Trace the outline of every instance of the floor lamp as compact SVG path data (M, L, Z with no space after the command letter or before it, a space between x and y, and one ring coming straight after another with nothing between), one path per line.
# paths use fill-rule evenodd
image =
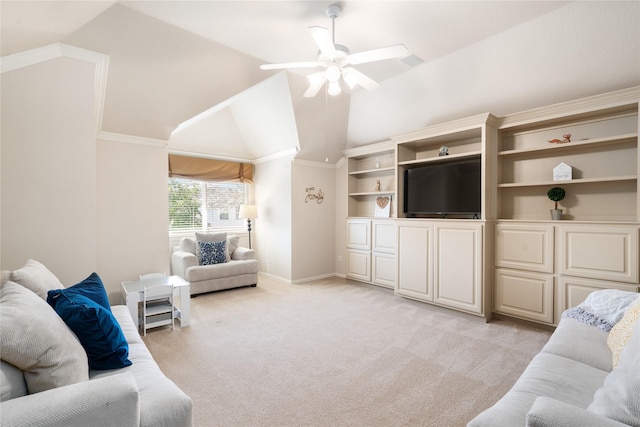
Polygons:
M257 210L256 205L240 205L239 214L239 218L243 219L247 219L247 223L249 243L249 247L251 250L251 220L257 218Z

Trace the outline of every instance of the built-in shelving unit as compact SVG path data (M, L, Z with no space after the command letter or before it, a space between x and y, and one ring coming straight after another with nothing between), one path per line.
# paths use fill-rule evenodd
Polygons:
M482 211L479 219L487 219L493 216L493 207L495 180L489 170L490 160L495 151L497 132L497 119L488 113L478 115L431 126L412 132L392 138L397 144L398 172L397 178L398 198L398 208L403 206L403 195L400 190L404 187L404 170L419 167L428 163L445 162L467 158L480 158L482 167ZM447 147L448 155L440 156L441 147ZM398 218L404 217L403 213L399 211Z
M347 188L348 203L347 208L347 217L361 217L370 218L374 217L376 199L381 196L391 196L390 218L396 217L396 157L395 144L391 142L385 142L364 147L360 147L345 151L345 155L347 159Z
M547 190L555 185L566 189L566 198L558 204L564 211L563 219L568 220L627 222L638 221L638 102L630 93L624 91L596 100L580 100L507 116L502 119L497 157L498 187L497 218L502 219L525 220L550 220L549 209L553 208L553 203L546 196ZM572 167L572 180L554 181L552 170L562 162ZM554 139L563 139L565 134L571 134L571 142L549 143Z
M388 142L347 150L347 250L348 258L347 277L383 286L393 287L397 295L466 312L490 319L493 313L556 326L563 311L582 302L591 292L602 289L640 290L640 184L639 116L640 86L627 89L539 108L496 118L488 113L430 126L392 138ZM446 215L407 219L403 213L404 171L426 165L478 157L481 163L481 212L480 216ZM565 188L566 196L558 205L565 211L561 220L552 220L549 210L555 208L546 191L555 186ZM393 202L389 219L374 218L374 203L382 195L391 195ZM571 166L571 179L554 180L554 168L562 164ZM440 155L441 147L447 147L448 155ZM571 134L570 141L564 142L565 134Z

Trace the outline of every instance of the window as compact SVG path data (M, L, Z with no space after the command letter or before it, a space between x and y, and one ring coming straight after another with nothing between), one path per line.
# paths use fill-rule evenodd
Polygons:
M184 231L193 231L223 228L243 227L244 221L238 218L239 206L246 203L247 184L236 182L213 182L176 178L168 178L169 204L169 232Z

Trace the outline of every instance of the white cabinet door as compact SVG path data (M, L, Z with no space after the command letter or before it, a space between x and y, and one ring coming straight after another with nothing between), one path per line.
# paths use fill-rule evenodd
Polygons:
M371 253L367 251L352 250L350 248L347 252L347 277L368 282L371 282Z
M554 295L553 276L549 274L523 272L525 271L497 269L495 275L494 302L494 311L505 314L549 324L554 324Z
M638 284L628 284L617 282L604 281L573 277L561 277L559 280L559 314L566 309L577 306L585 300L590 293L604 289L617 289L632 292L638 292Z
M428 224L414 223L403 223L398 226L398 238L399 242L398 251L398 282L396 286L396 293L404 296L431 301L433 300L432 287L432 263L431 248L432 226Z
M395 253L396 251L397 232L395 222L389 221L372 221L372 231L373 235L372 242L372 250L376 252Z
M352 249L371 250L371 220L347 220L347 247Z
M559 273L565 275L632 283L638 283L638 227L620 227L559 226L559 246L560 264Z
M496 224L496 266L499 267L548 273L553 273L554 263L554 225L514 224Z
M373 252L372 255L372 283L395 289L396 277L396 260L394 254L389 254Z
M434 258L434 272L435 276L434 301L440 304L476 313L482 313L483 306L482 295L483 250L482 241L482 224L436 224L434 230L435 243Z

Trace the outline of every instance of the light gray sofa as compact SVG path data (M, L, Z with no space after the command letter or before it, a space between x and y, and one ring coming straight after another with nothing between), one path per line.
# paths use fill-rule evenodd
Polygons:
M2 426L29 426L66 427L107 426L188 427L192 425L192 400L162 373L142 340L126 306L112 306L112 312L120 325L129 345L129 358L133 365L109 371L89 370L89 380L4 401L0 405L0 417ZM3 363L3 370L7 365Z
M202 265L197 255L197 244L195 238L183 237L180 242L180 246L174 248L171 258L171 264L172 274L177 275L189 282L191 295L246 286L255 286L258 281L259 264L255 257L255 252L251 249L238 246L239 237L235 235L226 236L226 233L216 233L216 235L224 234L227 241L228 258L226 262L216 264Z
M190 427L192 423L192 400L163 374L141 338L127 307L123 305L110 306L102 282L95 273L77 285L67 288L42 264L34 260L28 260L22 268L12 271L2 270L0 285L0 424L4 427L87 427L130 427ZM74 302L69 305L71 311L56 311L62 300ZM48 296L57 301L54 308L47 300ZM76 335L78 325L86 334Z
M563 317L546 345L534 358L509 392L493 406L480 414L468 423L468 427L505 426L552 427L567 426L583 427L590 426L640 426L640 301L636 298L635 303L628 306L623 318L609 333L574 317ZM626 333L626 345L617 348L615 352L619 357L619 363L614 370L612 364L613 357L610 346L618 342L621 333Z

